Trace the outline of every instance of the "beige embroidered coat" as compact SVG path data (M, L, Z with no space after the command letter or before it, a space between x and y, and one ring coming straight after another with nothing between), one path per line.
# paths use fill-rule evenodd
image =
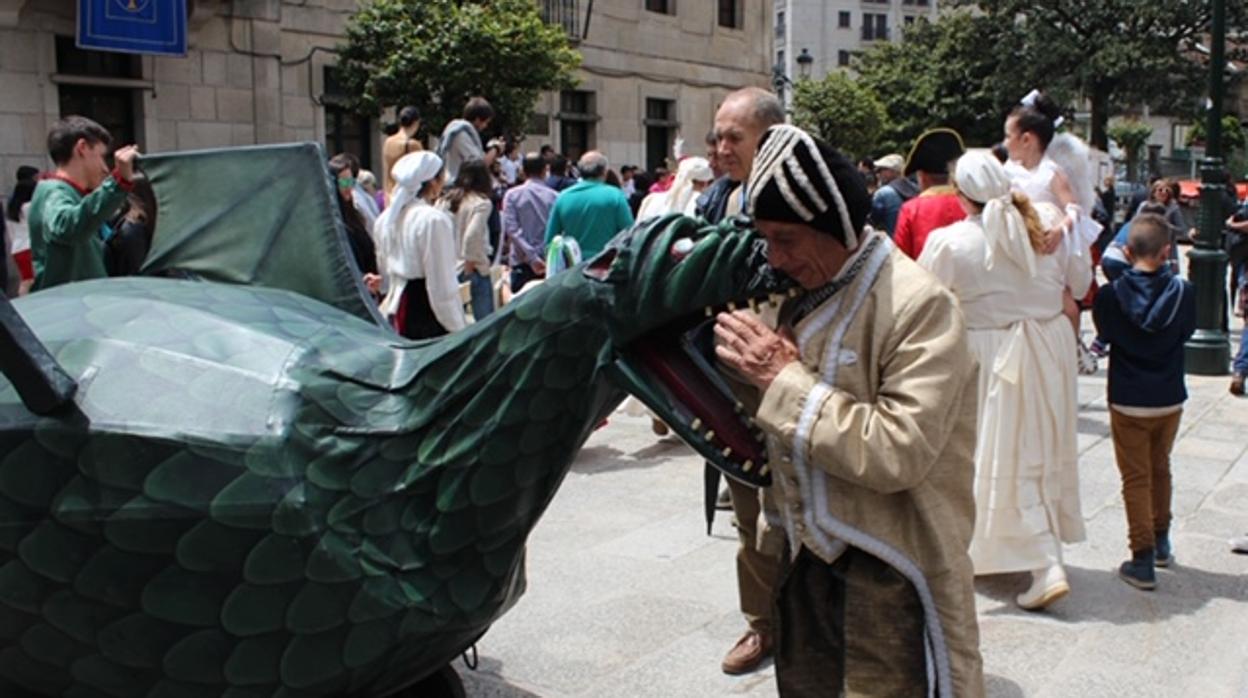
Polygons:
M762 395L755 419L768 435L768 451L775 482L766 492L765 529L786 531L793 552L803 545L830 563L850 544L883 559L913 582L926 609L929 650L941 695L976 698L984 693L970 560L967 553L975 516L972 488L976 422L977 368L968 349L962 317L952 294L887 241L877 248L850 283L814 310L795 327L803 359L785 368Z

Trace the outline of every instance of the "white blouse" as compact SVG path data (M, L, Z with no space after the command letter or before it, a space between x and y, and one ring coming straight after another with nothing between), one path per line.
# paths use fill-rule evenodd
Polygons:
M389 287L389 292L381 305L381 311L388 316L396 313L407 281L413 279L424 279L430 304L437 320L450 333L464 328L467 324L463 309L456 272L457 260L454 224L449 216L422 199L418 199L397 212L387 209L382 216L398 215L400 218L392 236L386 236L380 219L376 228L382 239L377 240L378 267Z

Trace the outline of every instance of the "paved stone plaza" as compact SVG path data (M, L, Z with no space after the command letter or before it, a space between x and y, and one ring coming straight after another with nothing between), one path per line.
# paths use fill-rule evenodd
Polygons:
M529 591L479 642L479 670L471 673L457 660L470 696L499 697L775 696L771 668L735 679L719 672L719 660L745 628L737 609L734 561L736 538L728 514L720 512L708 538L701 511L702 463L686 445L653 437L647 420L617 414L588 443L530 540L528 560ZM977 581L980 628L989 695L1004 698L1023 696L1167 696L1248 698L1248 557L1228 552L1227 537L1248 532L1248 401L1227 394L1228 378L1189 378L1190 397L1174 453L1175 567L1159 571L1157 592L1137 591L1116 579L1116 565L1127 556L1125 519L1110 439L1103 367L1099 375L1080 378L1080 474L1089 541L1066 548L1072 594L1040 615L1018 610L1011 598L1027 584L1024 575L1002 575Z

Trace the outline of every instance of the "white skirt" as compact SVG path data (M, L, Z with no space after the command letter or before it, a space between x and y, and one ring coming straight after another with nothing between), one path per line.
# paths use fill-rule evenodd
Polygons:
M1061 314L1046 320L1026 320L1001 330L971 330L968 334L970 348L980 362L979 401L979 430L975 458L976 470L974 486L977 513L970 553L976 575L1034 570L1061 563L1061 544L1082 541L1086 536L1079 495L1077 463L1077 370L1074 332L1068 319Z

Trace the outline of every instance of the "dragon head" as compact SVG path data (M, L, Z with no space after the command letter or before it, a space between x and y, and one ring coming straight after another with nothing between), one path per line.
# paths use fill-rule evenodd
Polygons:
M720 311L773 305L796 285L767 264L766 243L740 216L714 226L681 215L668 215L639 225L617 237L607 249L586 264L582 273L608 287L605 314L618 358L610 370L613 380L648 406L681 437L726 474L756 486L769 483L760 431L750 422L728 385L728 380L716 367L713 340L714 315Z

